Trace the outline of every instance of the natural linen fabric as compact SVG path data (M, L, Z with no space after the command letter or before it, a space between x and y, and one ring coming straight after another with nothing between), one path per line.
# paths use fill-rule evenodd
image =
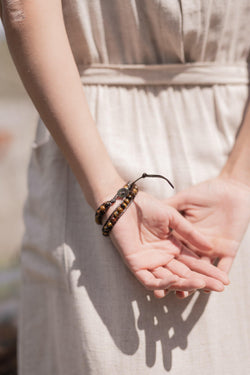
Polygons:
M230 274L231 283L224 292L207 295L198 292L188 299L178 300L172 294L159 301L141 286L126 267L108 238L104 238L94 220L94 212L87 204L75 178L44 124L39 119L30 161L28 180L29 194L25 205L24 216L26 229L22 247L22 279L19 330L19 375L116 375L141 374L208 375L246 375L250 373L250 291L250 258L249 254L250 232L246 234ZM193 0L62 0L66 28L91 112L114 165L125 180L133 180L143 172L164 174L174 183L176 192L204 180L217 176L226 161L235 141L247 103L249 83L248 75L250 22L250 4L248 0L231 1ZM173 193L164 181L147 179L139 184L142 189L159 198L167 198Z

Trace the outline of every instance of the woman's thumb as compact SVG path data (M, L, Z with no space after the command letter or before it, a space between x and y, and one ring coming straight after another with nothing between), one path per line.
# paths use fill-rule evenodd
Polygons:
M184 211L187 206L187 199L188 201L187 193L185 192L180 192L176 194L169 198L164 201L167 205L169 205L173 207L178 211Z

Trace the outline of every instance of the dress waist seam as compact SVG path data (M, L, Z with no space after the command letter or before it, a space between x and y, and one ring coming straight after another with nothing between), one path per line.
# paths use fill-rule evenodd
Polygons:
M80 65L78 68L81 79L83 85L127 85L131 86L142 85L219 85L223 85L227 84L236 85L249 85L250 79L250 66L247 62L231 63L197 62L192 63L166 64L155 64L151 65L143 64L100 64Z

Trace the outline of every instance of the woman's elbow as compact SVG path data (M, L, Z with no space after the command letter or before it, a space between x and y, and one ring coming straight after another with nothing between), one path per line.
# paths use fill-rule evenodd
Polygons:
M12 29L18 28L23 25L25 18L25 5L24 7L25 0L0 0L1 2L2 21L5 29L11 28Z

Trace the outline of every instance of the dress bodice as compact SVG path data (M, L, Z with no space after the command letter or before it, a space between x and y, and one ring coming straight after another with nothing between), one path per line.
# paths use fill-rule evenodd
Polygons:
M78 65L95 63L114 64L159 64L197 62L214 62L229 63L245 61L249 58L250 36L250 0L229 1L225 0L216 1L210 0L93 0L63 0L63 10L66 27L72 50Z

